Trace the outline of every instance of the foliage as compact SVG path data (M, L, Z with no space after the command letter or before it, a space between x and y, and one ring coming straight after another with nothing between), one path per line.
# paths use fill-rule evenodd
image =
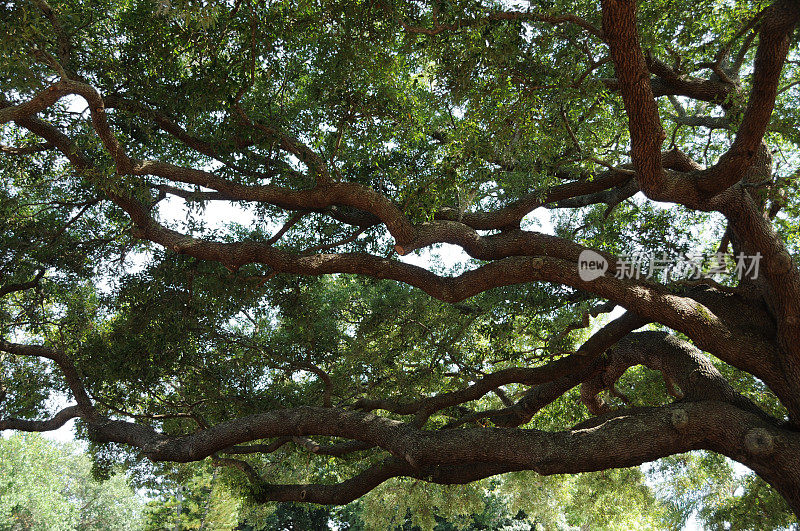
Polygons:
M179 483L174 482L162 482L157 490L150 490L152 499L148 501L144 529L199 529L230 530L237 527L240 519L239 514L240 499L233 495L222 482L218 481L216 472L213 473L203 468L186 471L191 474L188 478Z
M672 456L657 462L652 470L660 498L669 504L669 527L676 527L685 523L690 514L696 512L697 519L708 529L789 529L794 522L794 517L783 499L778 496L756 475L735 470L728 461L718 455L703 452Z
M557 476L545 478L527 473L514 474L465 486L426 486L415 481L401 480L387 482L357 501L342 507L332 508L285 503L265 507L259 505L241 506L238 513L241 523L239 529L266 530L317 529L348 529L353 531L375 529L404 529L445 531L459 529L549 529L557 530L594 529L662 529L666 524L666 506L656 499L644 483L644 477L636 468L575 476ZM208 500L208 483L212 475L207 471L203 476L194 475L185 485L181 529L195 529L204 521L202 499ZM175 512L176 500L172 497L162 502L152 502L148 529L169 528L177 521L168 517ZM205 528L233 529L236 524L210 523L206 521ZM213 506L215 498L205 502ZM214 475L214 482L222 480Z
M689 10L670 1L530 1L523 6L495 0L377 1L22 0L0 3L0 374L0 430L47 431L73 417L93 459L93 474L122 493L120 468L151 495L146 528L320 527L444 529L522 527L614 529L681 527L693 513L709 528L787 528L800 508L800 306L798 161L800 76L796 1L697 0ZM35 468L13 480L50 489L2 499L3 518L45 518L69 528L85 518L68 497L56 501L52 470L83 475L86 460L72 455L68 468L40 438L15 436L2 442L11 454L36 445L55 466ZM699 265L700 280L651 269L640 279L615 274L615 258L641 256L676 259L715 254L764 258L759 279ZM584 251L600 252L611 268L594 281L578 275ZM751 465L761 476L739 474L723 456ZM345 506L333 509L289 505L303 500ZM645 474L633 466L661 458ZM97 483L71 478L85 490Z
M49 441L38 434L14 434L9 437L0 439L0 527L7 529L57 530L141 530L144 502L131 488L124 473L116 474L101 483L91 477L91 461L76 444L63 445Z

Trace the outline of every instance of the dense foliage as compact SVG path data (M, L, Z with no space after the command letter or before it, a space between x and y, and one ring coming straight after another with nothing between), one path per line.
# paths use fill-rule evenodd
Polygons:
M91 475L92 461L75 445L60 445L47 440L37 434L16 434L8 438L0 438L0 528L32 530L139 530L144 511L144 501L131 490L124 474L116 474L101 483Z
M789 527L800 511L800 207L798 199L800 57L796 50L797 0L700 0L688 8L670 1L586 0L509 2L489 0L363 1L24 0L0 4L0 430L49 431L77 417L77 436L89 441L98 477L126 465L137 485L159 493L151 525L175 525L168 488L182 485L196 496L181 525L217 506L222 527L269 516L274 501L354 506L366 528L386 525L471 525L483 517L512 524L519 513L552 526L681 526L693 513L709 526L745 528ZM335 510L315 508L297 517L342 519ZM647 471L660 481L646 481L636 466L663 458ZM738 475L723 456L748 466L756 474ZM606 269L588 277L587 255Z

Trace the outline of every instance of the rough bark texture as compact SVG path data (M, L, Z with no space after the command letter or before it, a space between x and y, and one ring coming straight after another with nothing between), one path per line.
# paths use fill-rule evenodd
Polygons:
M279 409L223 422L183 436L166 436L148 425L100 415L69 355L55 348L0 340L0 352L53 360L60 370L75 401L49 420L0 419L0 429L42 431L58 428L71 418L82 417L95 439L136 446L151 460L185 462L215 457L218 463L238 467L253 481L257 499L338 504L353 500L391 477L406 476L436 483L464 483L507 471L534 470L542 474L572 473L629 466L694 449L717 451L752 468L785 497L797 514L800 509L800 271L747 182L749 168L769 162L762 147L778 88L778 81L800 13L798 1L780 0L766 9L761 20L752 89L735 142L716 164L704 169L675 148L662 153L664 137L656 97L675 94L722 105L736 86L728 82L690 78L644 55L636 28L636 5L632 0L603 0L602 31L575 16L532 18L552 24L573 23L606 42L617 76L605 84L621 93L632 142L630 166L608 170L594 179L562 184L527 196L490 213L442 208L430 222L414 223L392 199L377 189L337 178L325 159L298 139L274 130L280 149L306 163L311 187L300 189L237 183L212 172L157 160L139 160L129 155L110 125L106 113L120 108L148 119L191 149L213 157L217 149L148 105L102 94L89 83L64 70L62 78L26 102L1 104L0 124L11 123L38 136L43 144L26 152L56 148L79 173L91 174L95 165L59 127L36 116L66 96L84 99L89 108L91 125L120 177L156 176L172 184L155 187L162 193L189 197L188 185L207 188L204 198L263 203L296 213L317 212L356 227L384 226L400 255L441 243L455 244L486 264L452 278L381 256L334 252L295 254L266 243L201 240L163 226L134 194L97 183L130 220L137 236L174 252L221 263L233 271L251 262L269 266L273 272L300 275L350 273L407 283L442 301L457 303L495 287L531 282L548 282L569 286L625 307L627 313L594 334L576 353L541 367L515 367L487 374L462 389L409 402L367 397L346 406ZM734 244L745 254L761 253L763 280L751 290L701 286L678 290L651 281L614 278L614 269L590 282L580 278L576 262L584 247L567 239L519 228L522 218L538 207L568 208L604 202L611 207L639 190L652 199L725 215ZM370 448L384 450L386 460L337 485L266 485L248 464L216 454L271 453L290 441L320 455L340 456ZM597 397L634 364L661 371L676 402L664 407L611 410ZM588 423L554 433L519 428L548 403L580 384L585 405L598 416ZM787 419L774 419L737 393L711 364L705 352L758 377L773 391L787 411ZM501 409L464 415L442 429L429 429L425 422L434 413L473 401L512 383L529 387L523 397ZM687 337L689 342L666 332L634 332L646 323L658 323ZM41 275L27 283L0 286L0 297L35 287ZM314 443L312 436L340 437L344 441L330 448ZM407 26L406 30L433 35L465 25L424 30ZM381 410L406 419L395 421L372 412ZM474 427L478 419L489 419L496 427ZM8 155L25 155L26 150L3 148ZM526 17L494 14L491 21ZM618 257L597 250L613 265ZM288 222L275 240L292 227Z

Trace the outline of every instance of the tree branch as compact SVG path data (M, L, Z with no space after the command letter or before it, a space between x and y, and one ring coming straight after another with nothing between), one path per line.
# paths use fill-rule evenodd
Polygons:
M61 370L68 385L77 403L77 407L81 409L84 414L92 414L94 411L94 407L87 393L80 376L71 359L64 353L58 350L42 346L13 343L0 339L0 351L4 351L15 355L31 357L39 357L49 359L55 362Z
M86 414L84 409L77 405L67 407L58 412L53 418L43 421L19 419L15 418L0 419L0 431L9 430L15 430L27 432L41 432L57 430L73 418L82 417Z
M728 402L742 409L761 416L766 420L774 421L751 401L735 391L714 366L698 349L689 343L667 333L658 331L644 331L630 334L615 344L609 351L609 361L602 371L582 385L581 398L595 415L608 411L608 407L598 395L603 389L611 389L616 381L633 365L642 365L662 373L667 384L667 389L677 394L677 398L692 400L711 400Z
M641 49L636 23L636 2L632 0L604 0L602 4L603 18L603 28L610 50L628 119L632 145L631 154L640 188L649 196L656 194L663 186L664 174L661 162L661 145L666 137L661 125L659 114L650 82L649 70Z
M0 297L7 295L7 294L32 289L38 286L45 273L45 269L41 267L37 272L33 279L29 281L20 283L13 283L0 286Z
M51 150L55 147L46 142L33 145L18 147L0 145L0 153L11 155L26 155Z
M800 6L792 0L779 0L764 11L759 36L759 44L757 49L751 91L741 125L732 146L720 159L716 165L698 174L696 178L698 189L708 197L712 196L730 187L741 179L757 153L769 124L776 97L781 72L788 53L792 33L800 18Z
M533 430L478 428L431 431L418 430L399 422L367 414L330 408L301 408L275 411L229 421L200 432L182 437L165 437L149 428L119 421L94 423L91 431L97 440L138 445L150 459L183 462L203 459L233 443L269 436L322 435L346 437L379 446L390 452L394 457L339 485L263 485L254 492L258 500L301 501L335 504L346 503L389 478L404 475L442 484L462 483L513 470L533 470L541 474L573 473L636 465L672 454L697 449L708 449L725 454L749 466L780 487L780 474L788 474L800 464L800 434L780 428L759 416L724 402L703 400L658 408L639 408L600 418L566 431L552 433ZM782 459L776 461L771 455L778 450Z
M599 39L604 40L603 32L586 20L574 14L556 15L545 15L529 12L511 11L493 12L487 16L478 19L462 20L452 24L437 24L432 29L409 25L403 20L398 21L406 32L434 36L446 31L452 31L471 26L484 24L488 22L505 21L542 22L554 25L569 23L582 28Z

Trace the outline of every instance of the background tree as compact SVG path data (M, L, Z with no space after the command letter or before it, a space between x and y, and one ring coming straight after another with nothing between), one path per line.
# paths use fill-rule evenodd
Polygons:
M507 472L529 470L545 475L626 467L701 448L749 466L800 514L800 273L798 269L797 130L799 62L792 46L800 5L794 0L695 3L691 10L658 0L639 7L629 0L537 2L514 7L489 1L261 3L244 0L225 4L34 0L1 5L2 150L0 302L0 430L47 431L79 417L79 435L92 441L100 467L145 458L157 463L205 461L237 471L251 500L344 504L399 476L436 484L464 484ZM747 267L692 279L657 267L629 276L625 255L716 253ZM415 266L407 256L447 244L464 250L461 264ZM606 273L591 280L579 274L578 259L588 249L609 263ZM52 413L45 400L54 393L67 393L71 405Z
M97 481L91 474L92 461L75 445L62 445L46 440L38 434L15 434L8 438L0 438L0 525L3 529L50 530L54 529L107 530L130 530L141 529L141 518L144 512L144 501L132 491L124 474L116 474L104 481Z
M198 467L187 470L168 481L161 481L156 489L151 489L144 529L152 530L165 529L194 529L231 530L238 527L240 518L239 511L241 501L228 490L223 482L217 480L217 474L208 470L209 467Z

